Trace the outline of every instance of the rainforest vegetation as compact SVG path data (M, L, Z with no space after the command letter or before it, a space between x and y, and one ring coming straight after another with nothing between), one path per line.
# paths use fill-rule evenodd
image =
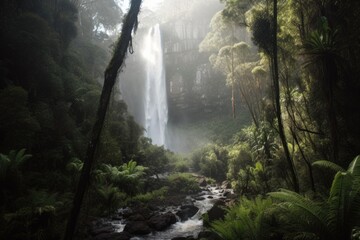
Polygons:
M88 231L89 222L102 218L110 218L120 207L160 205L177 195L183 197L200 192L199 183L205 179L208 184L227 183L237 197L233 201L227 202L223 216L215 220L205 213L202 217L206 229L212 233L200 239L249 240L275 240L298 239L341 240L360 239L360 101L360 1L307 0L221 0L221 10L212 15L205 36L194 51L205 57L216 81L209 83L206 93L220 99L219 89L227 89L226 101L220 108L229 107L229 111L196 116L196 121L186 123L202 131L206 128L208 140L190 152L178 154L163 146L154 145L141 126L129 112L120 87L108 88L109 104L104 106L102 100L109 76L122 82L122 69L135 67L125 60L138 46L133 41L142 27L151 25L152 9L140 9L146 16L139 21L130 11L136 6L153 0L132 0L130 10L123 7L124 1L106 0L1 0L0 6L0 239L131 239L124 237L102 238L92 236ZM116 57L123 50L122 63L114 70ZM72 205L80 213L73 221ZM99 113L102 106L104 111L104 121L99 121ZM163 6L175 4L175 0L164 0ZM99 129L99 139L93 138L97 125ZM249 42L243 38L244 31L251 37ZM160 14L167 18L170 13L163 10ZM81 187L86 195L78 199ZM69 233L69 225L74 228L75 233ZM189 81L196 82L190 73ZM246 119L240 126L238 119Z

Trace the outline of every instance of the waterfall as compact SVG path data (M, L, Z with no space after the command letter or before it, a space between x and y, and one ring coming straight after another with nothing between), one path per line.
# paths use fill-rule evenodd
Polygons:
M166 129L168 118L168 111L166 87L164 63L163 60L163 53L160 28L159 24L158 24L151 28L150 28L146 37L144 45L144 49L142 53L146 61L146 70L145 93L145 124L146 136L152 139L152 142L157 145L164 145L166 148Z

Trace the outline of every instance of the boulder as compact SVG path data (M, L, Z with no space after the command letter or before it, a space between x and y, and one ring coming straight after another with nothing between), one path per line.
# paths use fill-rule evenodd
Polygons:
M229 199L236 199L237 197L237 195L232 193L231 191L225 191L223 194L223 196Z
M148 221L149 226L154 229L158 231L160 231L164 230L174 223L176 223L176 216L172 213L169 212L164 214L158 215L151 217Z
M180 210L175 214L180 217L181 221L185 221L194 216L199 210L199 208L193 205L184 205L186 206L181 206Z
M104 226L97 228L93 228L90 232L92 236L96 236L104 233L110 233L114 232L114 230L113 226Z
M198 236L198 239L216 240L220 239L218 235L216 233L206 230L205 231L201 231Z
M146 219L148 219L154 215L152 214L154 214L152 210L151 211L148 207L142 206L144 207L138 207L135 211L134 209L134 214L138 214L143 216Z
M146 220L143 215L142 215L138 213L130 216L129 216L128 220L131 221L144 221Z
M147 222L143 221L131 221L133 222L128 222L125 226L124 231L130 233L130 234L139 235L145 235L151 233L151 231L152 231Z
M104 233L99 235L94 238L94 240L130 240L132 236L130 234L126 232L117 233L113 232L115 233Z
M193 236L189 236L185 237L175 237L170 240L195 240Z
M224 189L228 189L232 188L231 183L232 182L227 181L223 181L221 185L221 188Z
M201 178L199 181L199 186L202 187L206 187L208 185L206 179L205 178Z
M194 199L198 201L201 201L205 199L204 197L195 197Z
M208 216L209 223L210 222L212 222L216 220L224 219L225 213L226 215L225 206L226 206L225 202L221 200L217 200L211 209L207 212Z

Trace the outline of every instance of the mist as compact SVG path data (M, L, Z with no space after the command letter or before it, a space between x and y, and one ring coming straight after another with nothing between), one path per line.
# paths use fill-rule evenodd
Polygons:
M221 115L231 116L229 89L225 85L224 79L220 74L212 69L209 60L210 53L200 52L199 46L209 32L211 19L216 12L220 11L223 5L216 0L208 1L169 1L158 2L157 7L149 8L145 4L140 15L140 26L134 38L134 45L135 53L128 57L127 64L120 81L120 88L121 96L127 104L130 113L134 116L136 121L146 129L146 93L146 58L143 53L147 51L145 40L148 29L155 25L160 24L161 35L165 68L166 91L168 110L168 119L166 129L166 148L175 152L188 153L197 148L213 141L212 130L204 127L203 120L215 121L217 119L222 119ZM246 110L239 108L246 115Z

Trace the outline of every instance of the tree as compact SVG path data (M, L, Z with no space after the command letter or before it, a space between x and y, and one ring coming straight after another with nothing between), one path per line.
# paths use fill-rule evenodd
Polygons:
M76 192L72 209L64 236L64 240L72 240L76 227L78 216L80 212L83 198L89 183L92 166L94 161L95 153L103 126L113 87L119 70L122 66L129 46L132 40L132 33L137 27L137 17L140 10L141 0L133 0L129 11L122 28L122 33L119 39L113 56L105 72L105 79L96 118L95 124L94 124L83 167Z
M268 8L271 6L267 6L263 9L259 11L255 12L254 19L252 23L251 28L253 32L253 41L266 55L268 57L271 71L272 82L273 92L273 101L275 114L277 122L277 127L279 135L284 151L291 177L294 190L297 192L299 191L299 184L298 179L292 157L289 151L288 145L285 133L281 107L280 100L279 68L278 63L278 9L277 2L278 1L274 0L272 6L273 13L269 15Z

